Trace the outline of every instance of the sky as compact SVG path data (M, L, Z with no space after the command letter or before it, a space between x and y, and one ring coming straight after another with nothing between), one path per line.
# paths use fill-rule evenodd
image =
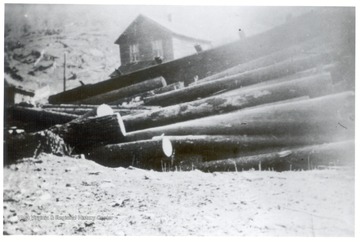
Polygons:
M248 36L264 31L282 23L290 16L294 17L311 10L311 7L255 7L233 6L166 6L162 5L158 6L150 5L70 5L48 4L17 4L15 5L5 4L5 23L17 23L18 26L28 23L41 26L45 25L69 28L75 23L79 26L101 26L102 30L108 34L114 41L136 17L141 13L156 18L166 20L170 13L174 22L179 22L188 28L193 29L201 36L212 41L216 45L233 41L238 37L237 31L240 27L245 33Z

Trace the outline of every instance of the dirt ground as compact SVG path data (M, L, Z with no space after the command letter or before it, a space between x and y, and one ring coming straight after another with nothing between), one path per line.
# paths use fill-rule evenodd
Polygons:
M4 234L97 235L227 235L250 236L354 236L354 172L350 169L276 172L270 171L255 171L220 173L204 173L196 170L189 172L157 172L132 168L107 168L88 160L48 155L42 155L37 159L26 159L22 162L4 168L4 199L3 212Z

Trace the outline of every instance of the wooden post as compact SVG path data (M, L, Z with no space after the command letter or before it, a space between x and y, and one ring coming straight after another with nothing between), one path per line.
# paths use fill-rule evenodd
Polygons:
M64 72L63 83L63 87L64 93L66 90L66 67L67 69L66 62L66 52L64 52Z

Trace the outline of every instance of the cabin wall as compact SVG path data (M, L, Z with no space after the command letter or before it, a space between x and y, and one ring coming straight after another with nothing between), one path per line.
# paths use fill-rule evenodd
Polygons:
M164 30L159 28L153 24L148 22L143 19L139 19L139 20L129 27L125 34L121 37L119 41L120 49L120 56L122 65L126 65L130 63L130 45L137 44L139 45L139 62L144 61L149 61L154 59L152 47L152 41L158 40L162 40L163 57L165 61L173 60L174 58L172 50L172 45L171 34Z

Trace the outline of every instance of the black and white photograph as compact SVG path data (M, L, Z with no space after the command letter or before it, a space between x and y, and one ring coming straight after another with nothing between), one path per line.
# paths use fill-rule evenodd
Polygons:
M217 4L180 4L85 3L3 3L4 80L2 112L3 138L3 239L20 235L183 236L296 237L357 237L355 218L356 191L355 186L355 83L356 11L355 0L345 5L327 6L222 4L219 0Z

